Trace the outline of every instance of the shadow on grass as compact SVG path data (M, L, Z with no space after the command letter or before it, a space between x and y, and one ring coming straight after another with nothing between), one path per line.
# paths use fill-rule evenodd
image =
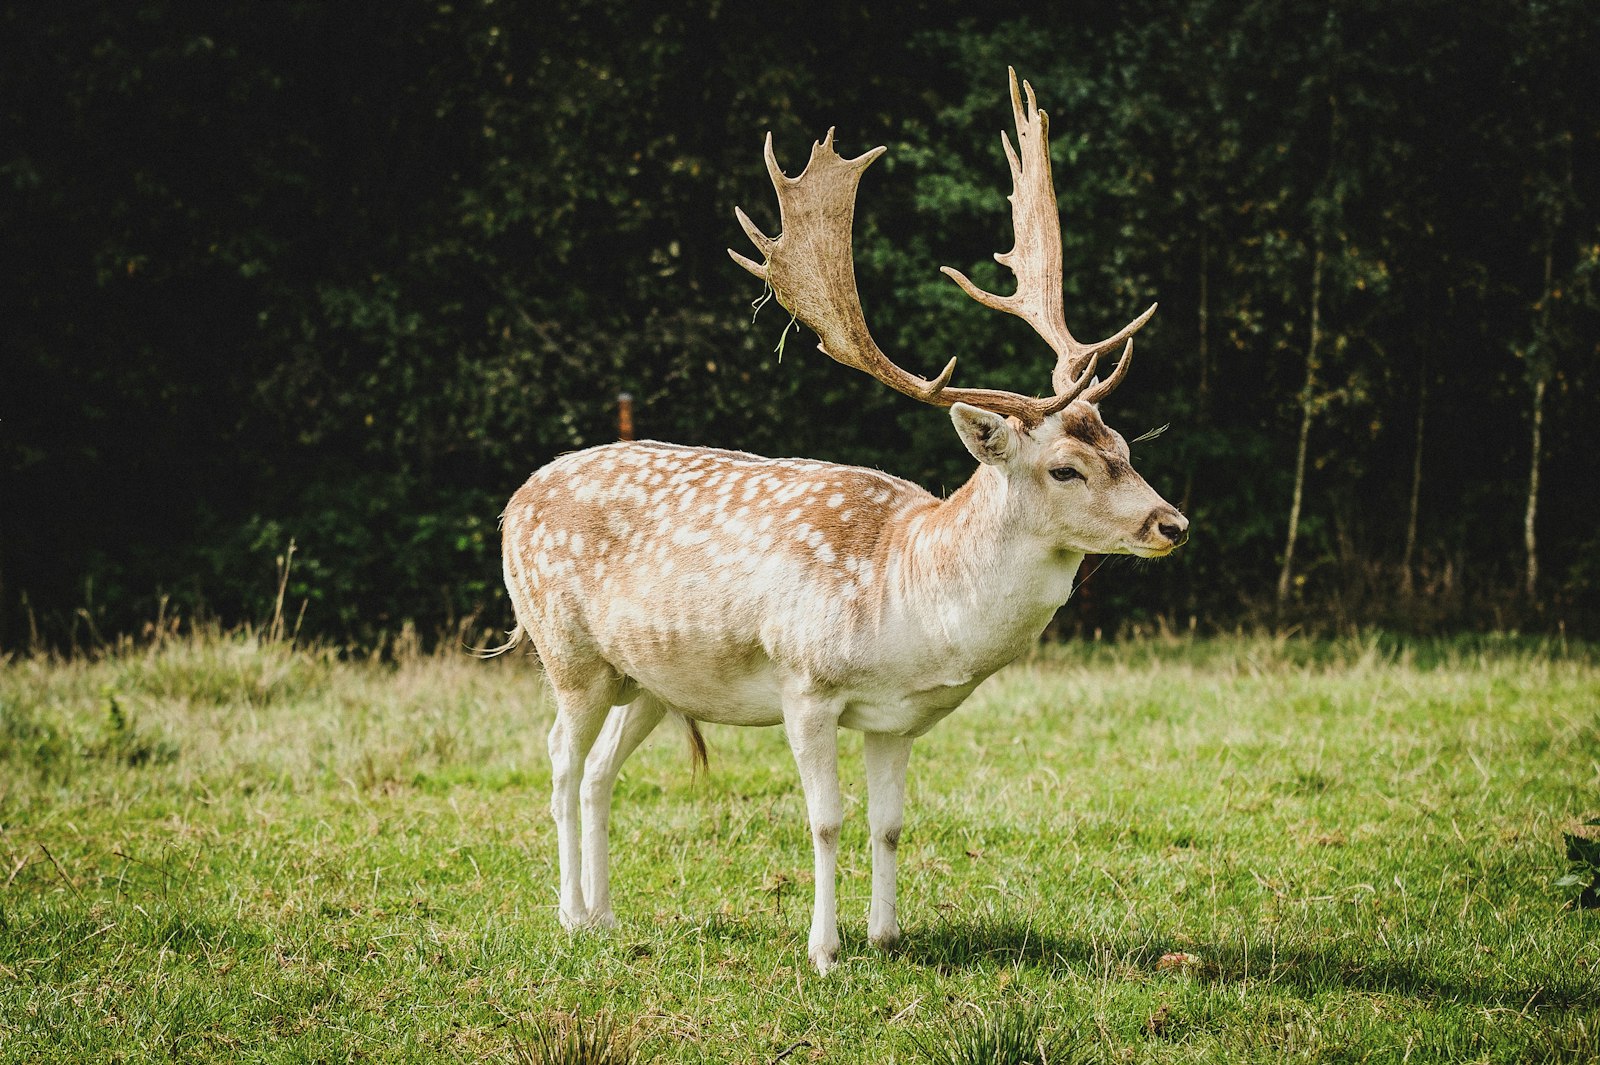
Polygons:
M1019 965L1050 971L1097 972L1130 980L1188 978L1223 986L1250 980L1308 995L1330 991L1364 991L1516 1009L1593 1007L1600 1004L1600 987L1559 973L1549 972L1547 981L1527 985L1503 979L1462 977L1425 957L1407 957L1334 945L1321 949L1279 945L1274 949L1227 942L1198 942L1164 932L1130 933L1105 937L1060 935L1014 919L958 919L910 931L896 952L904 961L945 971ZM1162 957L1178 950L1199 959L1179 972L1163 968Z

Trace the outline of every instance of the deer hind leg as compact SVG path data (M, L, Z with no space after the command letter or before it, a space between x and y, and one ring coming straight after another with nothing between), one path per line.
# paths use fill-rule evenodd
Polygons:
M902 826L907 767L912 740L908 737L869 733L864 736L864 758L868 792L868 816L872 855L872 892L868 918L868 939L873 946L887 949L899 943L900 931L897 916L896 889L897 852Z
M609 820L614 786L622 764L660 722L667 708L650 694L642 694L628 705L614 707L587 758L582 779L581 794L583 868L582 883L590 926L610 928L615 925L611 903L609 877Z
M837 921L836 876L838 839L842 823L842 806L838 775L837 752L838 709L815 697L807 696L784 701L784 726L801 777L813 842L815 897L807 954L819 972L824 974L835 964L840 946Z
M552 768L552 814L556 823L560 874L559 891L559 919L570 930L587 924L589 916L583 891L580 806L580 786L587 757L623 684L621 676L603 664L588 683L559 683L551 676L557 706L555 720L547 739Z

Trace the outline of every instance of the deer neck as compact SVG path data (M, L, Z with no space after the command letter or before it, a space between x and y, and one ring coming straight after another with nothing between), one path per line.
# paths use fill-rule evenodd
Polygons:
M1027 648L1070 595L1083 554L1060 550L1035 529L1036 522L1002 472L983 464L956 493L905 518L901 567L890 591L904 610L906 623L922 632L936 650L959 657L977 670L997 668Z

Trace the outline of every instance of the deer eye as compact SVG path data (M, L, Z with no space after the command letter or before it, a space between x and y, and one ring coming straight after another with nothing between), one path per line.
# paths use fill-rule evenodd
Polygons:
M1063 466L1050 469L1050 474L1056 481L1065 483L1075 480L1083 480L1084 478L1081 472L1075 468L1068 466Z

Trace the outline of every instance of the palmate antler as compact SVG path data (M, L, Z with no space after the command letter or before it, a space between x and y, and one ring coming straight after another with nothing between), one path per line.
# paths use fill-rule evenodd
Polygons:
M870 335L861 307L853 269L851 236L856 192L862 172L887 149L880 146L854 159L843 159L832 147L833 130L813 149L806 168L796 179L785 176L775 160L770 132L763 153L779 200L781 233L776 239L764 235L742 210L736 208L737 219L766 261L761 265L729 249L733 260L769 284L780 303L819 335L821 350L835 360L858 369L905 395L942 407L962 402L1017 419L1033 427L1080 396L1097 402L1119 384L1131 360L1132 334L1154 314L1155 305L1113 336L1090 346L1077 342L1065 326L1062 299L1062 264L1060 226L1049 169L1046 113L1038 110L1029 85L1025 112L1013 69L1009 78L1021 154L1003 137L1014 180L1013 219L1017 242L1012 251L995 256L1019 278L1016 294L1004 297L980 290L958 270L943 268L970 296L985 306L1022 317L1058 354L1051 398L1036 398L999 390L949 387L955 358L931 381L901 369L882 352ZM1116 370L1104 382L1092 383L1099 354L1127 341Z

